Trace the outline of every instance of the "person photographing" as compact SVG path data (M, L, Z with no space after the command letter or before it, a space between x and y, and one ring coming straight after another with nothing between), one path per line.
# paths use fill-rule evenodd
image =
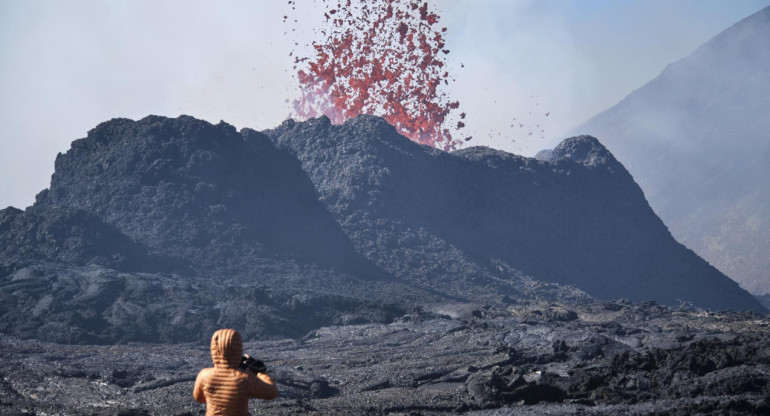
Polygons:
M248 399L253 398L272 400L278 396L278 390L262 362L243 354L243 345L241 336L237 331L230 329L221 329L214 333L211 340L211 351L214 367L202 369L196 379L193 394L195 401L206 404L206 416L248 416Z

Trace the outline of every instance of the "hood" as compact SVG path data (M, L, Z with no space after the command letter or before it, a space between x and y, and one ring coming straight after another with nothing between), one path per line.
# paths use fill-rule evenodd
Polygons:
M239 333L232 329L221 329L214 333L211 340L211 354L215 368L230 368L237 369L240 364L243 350L242 339Z

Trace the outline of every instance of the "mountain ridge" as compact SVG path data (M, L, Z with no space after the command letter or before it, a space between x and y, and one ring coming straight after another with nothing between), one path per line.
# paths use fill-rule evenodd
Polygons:
M369 155L368 146L353 147L347 139L365 123L373 131L388 132L386 136L398 141L385 123L371 116L361 116L353 122L335 126L322 118L311 122L314 129L296 131L291 122L267 133L279 147L289 149L300 160L330 211L342 215L336 207L347 206L347 200L364 200L363 208L379 221L395 218L388 226L406 238L413 232L408 221L438 239L429 243L449 251L457 249L473 258L483 258L487 264L502 261L534 277L546 276L553 282L576 285L600 296L618 296L629 291L623 288L602 268L612 262L599 265L573 253L586 252L584 246L611 249L589 235L594 231L580 218L571 218L561 206L580 201L579 211L598 212L613 220L616 228L630 231L612 233L613 241L628 240L633 233L652 233L650 238L669 242L668 249L681 253L691 253L673 240L663 224L648 207L641 191L621 164L594 138L567 139L552 163L486 150L468 149L446 154L412 144L404 139L385 149L397 149L373 162L376 167L366 166L366 155L352 164L336 165L332 162L342 159L326 156L323 144L338 141L337 148L352 154ZM560 214L568 216L561 224L572 242L562 246L560 254L596 274L594 278L602 282L589 286L573 273L555 266L544 255L559 233L548 223ZM358 238L356 231L376 229L363 215L357 223L346 217L338 219L354 244L369 258L377 264L376 257L388 252L388 244L370 244L378 238ZM645 253L652 258L658 256L676 262L667 251L639 241L634 248L622 254L622 258L633 262L639 270L631 270L632 275L644 268L635 252ZM437 253L424 251L417 242L404 255L429 269L437 261L427 260ZM353 178L380 185L371 190L359 188L359 194L344 194ZM704 261L694 266L706 275L717 276ZM377 162L389 159L389 166L398 166L401 171L381 169ZM674 304L677 299L661 290L660 301ZM517 196L529 197L536 209L517 202ZM327 172L343 177L336 181L338 187L330 186ZM624 283L642 289L646 286L640 276L635 284L633 279ZM523 231L518 238L512 228L500 231L514 222ZM535 221L548 237L537 242L538 229ZM613 267L619 273L629 273L619 261ZM509 214L501 213L501 208L519 214L517 221ZM405 268L394 267L389 271L397 276ZM484 187L493 177L499 187ZM464 213L472 209L476 218L464 218ZM494 170L478 169L478 161ZM538 180L553 187L544 189L537 184ZM505 166L507 170L494 171L496 165ZM512 247L519 252L514 255L507 253ZM734 283L723 279L727 289ZM410 153L402 152L407 146L414 150ZM617 206L614 196L618 196L622 206ZM565 156L574 152L576 161ZM547 216L538 211L552 209ZM355 171L351 166L366 167ZM619 194L608 196L608 190ZM522 191L517 195L508 190ZM663 278L658 284L666 285Z
M65 342L190 341L221 325L247 326L249 336L295 336L316 327L349 322L385 322L408 310L447 303L512 302L540 299L587 301L591 295L601 298L655 299L667 304L691 303L702 307L764 310L751 296L674 240L647 204L641 191L623 166L593 137L568 138L553 153L553 161L541 161L481 147L448 153L411 142L380 118L363 115L337 127L324 117L303 122L287 121L275 129L262 132L209 123L186 116L174 119L150 116L138 121L118 119L100 124L58 157L50 188L38 194L35 204L25 211L9 208L0 211L0 328L6 334Z

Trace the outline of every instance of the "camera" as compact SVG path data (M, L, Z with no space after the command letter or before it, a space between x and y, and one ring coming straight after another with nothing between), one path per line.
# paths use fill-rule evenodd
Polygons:
M239 367L240 370L253 373L255 374L260 373L266 373L267 371L265 364L261 360L255 359L247 355L243 355Z

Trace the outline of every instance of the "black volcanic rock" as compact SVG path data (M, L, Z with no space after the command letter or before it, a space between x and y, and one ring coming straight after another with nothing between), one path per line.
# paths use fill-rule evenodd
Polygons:
M246 339L289 337L300 338L319 326L372 322L388 322L406 312L405 308L392 304L316 291L288 290L282 287L271 287L258 281L248 284L196 279L163 273L124 273L94 265L86 267L65 267L49 264L40 264L19 270L0 284L0 334L71 344L104 344L134 342L188 342L205 340L223 326L238 328Z
M95 263L127 271L158 271L185 270L189 267L184 261L150 254L149 248L132 240L114 227L101 221L98 217L86 211L59 207L46 211L44 215L38 215L34 211L24 212L10 207L0 212L0 274L5 275L21 267L45 259L54 259L70 264L84 264Z
M301 162L324 202L360 253L395 276L428 287L456 288L458 294L482 285L501 288L514 270L541 280L573 285L601 298L653 299L670 305L686 301L708 308L763 309L748 293L675 240L649 206L630 174L595 138L586 136L567 139L554 150L549 163L476 146L449 154L414 143L397 134L393 128L377 117L361 116L340 126L331 125L325 117L304 123L287 122L266 134L280 147L290 150Z
M300 336L312 328L332 323L377 321L388 315L404 297L424 295L421 291L388 286L391 277L360 256L319 201L312 185L294 157L275 148L265 136L256 132L245 137L226 124L213 125L187 116L173 119L152 116L138 121L118 119L100 124L84 138L75 141L68 153L58 156L50 189L40 192L34 205L25 211L10 208L0 211L0 323L3 333L62 342L179 341L204 339L217 326L239 327L252 336ZM378 309L382 314L361 314L347 307L348 302L359 306L355 310ZM266 288L273 291L270 299L247 297ZM294 316L296 306L304 304L314 313ZM105 271L95 274L82 267L95 267ZM374 288L378 296L366 297ZM19 274L30 277L18 281ZM144 289L131 291L138 284Z
M302 338L246 341L243 350L264 360L281 394L275 401L250 401L250 415L293 415L310 413L336 415L388 414L551 415L646 415L767 415L770 408L770 347L770 318L744 313L676 310L651 303L595 302L569 305L578 318L566 321L535 320L530 318L551 309L563 309L566 305L526 301L514 306L497 307L477 303L473 316L450 318L414 310L389 324L368 324L322 327ZM204 413L204 406L193 401L191 395L197 371L212 364L207 343L166 345L134 343L123 345L61 345L0 335L0 415L19 413L85 415L147 414L158 415L195 415Z
M679 61L670 64L655 78L631 93L617 104L590 119L574 132L595 135L623 162L644 191L652 207L669 227L676 238L751 292L761 295L770 291L770 183L770 88L770 6L728 28Z
M225 122L217 125L183 116L177 119L148 117L138 122L116 119L99 125L84 138L73 142L71 150L57 158L50 190L39 197L31 212L44 212L63 208L86 211L114 227L130 239L141 243L160 254L196 263L195 272L212 267L236 274L248 269L254 259L283 254L328 266L355 267L360 259L333 220L318 202L313 188L293 157L274 148L265 135L251 134L246 138Z
M485 148L470 148L450 154L410 142L379 117L363 116L336 127L325 117L301 123L289 121L265 134L247 129L239 132L225 123L214 125L185 116L174 119L152 116L136 121L117 119L99 125L57 159L50 189L39 193L35 204L25 211L8 208L0 212L0 328L5 334L63 342L111 343L133 341L178 342L204 339L215 327L237 327L250 337L299 336L318 326L347 323L387 322L404 310L423 306L484 301L513 304L524 299L588 300L586 293L603 298L654 299L671 305L686 301L701 307L763 310L757 301L676 241L649 207L630 175L597 140L586 136L569 139L552 152L552 161L539 161ZM568 321L575 317L567 311L548 318Z
M554 149L548 155L547 160L552 162L562 159L568 159L588 167L604 167L609 170L620 165L614 157L596 138L589 136L580 136L567 139L563 141Z

